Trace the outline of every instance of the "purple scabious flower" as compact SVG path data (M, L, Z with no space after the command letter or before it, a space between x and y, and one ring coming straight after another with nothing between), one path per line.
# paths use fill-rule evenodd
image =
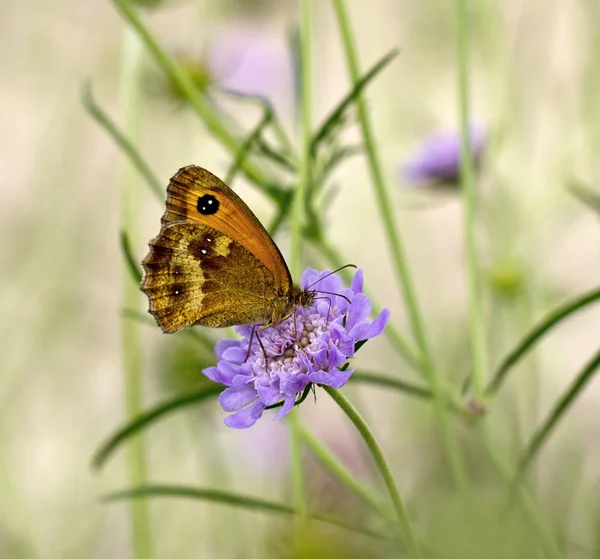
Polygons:
M251 427L260 418L267 407L282 404L275 418L281 418L291 411L298 397L310 383L341 388L352 375L353 369L339 370L354 355L356 343L379 335L387 324L390 313L386 308L372 321L367 320L372 309L370 301L363 292L363 273L358 269L349 288L344 288L341 279L327 271L319 272L309 268L304 272L301 283L305 289L312 285L317 292L313 307L299 307L293 316L274 326L261 331L259 335L267 357L254 335L248 358L246 359L253 326L239 326L235 328L243 339L223 339L216 344L217 366L202 370L207 377L228 387L220 394L219 401L225 412L234 412L225 419L226 426L239 429Z
M432 183L455 184L460 180L461 150L460 135L456 132L445 132L430 136L423 142L419 149L403 167L402 172L403 177L413 183ZM482 127L470 126L469 132L470 147L475 167L479 167L486 140L486 133Z
M229 24L228 29L218 34L209 46L207 54L207 64L221 88L243 94L263 97L278 105L290 99L292 95L293 78L291 61L285 43L265 28L244 23Z

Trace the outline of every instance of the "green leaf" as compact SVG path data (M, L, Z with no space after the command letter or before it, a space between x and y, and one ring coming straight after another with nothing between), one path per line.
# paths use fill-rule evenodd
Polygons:
M516 479L521 478L524 473L554 430L560 420L569 408L575 401L600 367L600 351L598 351L588 362L574 380L566 392L556 403L554 407L546 419L534 435L522 454L517 468Z
M497 392L509 372L543 336L565 319L589 305L600 300L600 289L596 289L568 302L552 311L536 326L523 339L504 359L500 364L486 390L486 395L492 395Z
M393 60L399 54L395 48L383 57L355 83L354 87L349 92L340 102L320 126L314 135L312 141L312 153L316 153L321 142L326 141L337 127L342 123L346 111L375 76Z
M83 87L82 92L82 102L87 112L104 128L117 144L142 176L154 195L163 203L166 190L165 187L143 158L140 153L134 145L110 118L95 102L93 98L90 84L86 83Z
M109 457L122 443L159 419L161 419L168 414L186 406L197 404L215 397L225 388L221 385L216 383L215 384L187 394L169 400L158 405L139 415L115 432L100 448L95 454L93 458L92 464L95 469L101 468Z
M296 510L289 506L270 501L242 495L231 492L211 489L206 489L175 485L148 485L114 492L105 496L102 500L109 501L153 497L178 497L206 501L238 507L256 511L289 515L297 515ZM383 535L360 526L348 523L343 520L329 515L319 514L311 514L312 519L372 537L383 538Z
M134 258L132 251L130 242L129 237L126 231L122 230L120 233L121 248L127 264L129 270L134 280L138 284L140 284L142 277L142 273L137 263L137 259Z

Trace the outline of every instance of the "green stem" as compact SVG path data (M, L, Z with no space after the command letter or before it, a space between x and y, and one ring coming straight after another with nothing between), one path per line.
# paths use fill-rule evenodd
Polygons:
M349 470L317 437L313 432L303 425L299 425L299 433L302 439L314 454L324 467L328 469L338 480L383 517L389 519L389 512L383 505L379 496L374 495L372 490L361 483Z
M595 302L600 300L600 289L596 289L568 302L552 311L537 325L532 330L519 344L514 350L509 353L499 366L486 390L486 395L492 395L497 392L509 372L531 348L535 344L548 332L565 318Z
M298 409L293 409L288 415L288 423L290 427L290 445L292 488L295 506L298 513L298 536L301 537L304 532L308 527L310 523L309 509L306 497L307 495L304 476L304 466L302 456L302 443L299 430L300 428Z
M215 108L209 103L204 95L198 90L190 76L175 62L156 40L140 19L135 8L130 0L113 0L114 4L135 32L139 36L151 55L165 73L182 93L213 136L234 156L240 148L240 140L235 137L224 124ZM254 182L263 186L269 186L270 182L263 172L259 167L246 159L241 166L247 176Z
M311 15L310 6L312 0L301 0L300 5L300 83L301 92L300 99L300 152L298 174L298 182L293 202L291 228L290 265L293 277L299 278L301 269L302 227L304 214L306 194L310 179L310 172L311 154L310 149L311 127L311 52L310 35ZM299 516L300 528L299 537L308 526L310 521L306 494L302 456L302 445L300 436L298 410L293 410L289 416L289 420L291 432L291 462L294 499Z
M485 389L487 362L487 352L485 334L485 326L482 305L482 288L476 243L476 193L473 175L473 160L470 147L469 120L469 62L468 58L469 46L469 27L466 0L456 0L457 33L458 91L460 123L461 157L461 188L463 201L464 229L468 268L469 312L471 347L473 389L475 398L481 399Z
M388 196L373 136L365 102L363 97L360 93L356 99L359 121L374 187L395 270L403 295L413 333L421 354L419 362L434 394L436 416L442 433L447 455L456 483L460 486L464 485L466 477L463 461L458 448L451 425L448 422L445 403L444 388L434 364L425 333L414 287L404 253L403 244L391 210L393 206ZM351 78L354 84L360 79L360 72L355 45L344 0L332 0L342 37L343 45Z
M536 432L521 457L517 470L516 479L521 478L528 466L537 454L545 442L549 437L556 425L576 399L600 367L600 351L598 351L590 360L576 378L563 396L559 399L550 413L542 425Z
M140 86L140 71L143 53L142 46L138 39L130 30L126 30L124 38L121 85L121 94L126 123L125 127L128 137L135 138L139 130ZM139 324L134 321L122 320L122 359L124 379L125 413L129 420L140 414L142 407L140 331ZM129 238L134 244L137 228L139 201L139 181L132 166L126 164L123 176L122 203L122 230L127 232ZM151 530L147 503L139 501L130 503L130 511L133 534L134 555L138 559L150 559L152 555L150 536ZM127 453L130 482L135 485L144 485L147 481L147 467L142 437L130 442ZM134 308L139 307L139 286L132 281L129 269L125 266L122 273L123 307Z
M517 498L517 502L526 518L531 525L538 538L539 543L544 552L546 557L553 559L561 559L563 556L554 538L552 533L545 525L540 517L533 501L523 486L514 487L515 490L513 494ZM488 456L497 473L507 484L511 483L513 477L508 468L497 452L489 434L487 427L484 423L479 423L479 435Z
M384 480L394 506L400 528L404 536L410 555L414 558L421 558L421 554L406 510L397 488L388 464L383 454L382 448L367 424L359 413L354 407L343 395L340 391L327 386L322 387L340 407L356 427L368 447L379 470Z

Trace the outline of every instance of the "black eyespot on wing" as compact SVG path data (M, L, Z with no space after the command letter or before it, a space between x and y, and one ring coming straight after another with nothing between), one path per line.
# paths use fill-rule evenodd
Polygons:
M174 284L173 284L171 288L171 292L174 297L177 297L184 294L185 290L183 284L176 283Z
M218 210L220 204L218 200L214 196L209 194L206 194L198 198L197 205L198 212L204 215L210 215L215 214Z

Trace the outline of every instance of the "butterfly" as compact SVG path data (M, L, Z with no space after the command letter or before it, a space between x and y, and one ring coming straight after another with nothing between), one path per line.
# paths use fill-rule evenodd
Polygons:
M205 169L191 165L182 168L172 177L167 189L166 210L161 220L160 233L149 242L150 250L142 262L144 273L140 289L149 297L149 310L164 333L173 333L187 326L198 325L217 327L248 324L268 326L275 325L291 315L298 306L308 307L313 304L316 292L302 288L294 283L283 256L271 237L250 209L237 194L221 180Z

